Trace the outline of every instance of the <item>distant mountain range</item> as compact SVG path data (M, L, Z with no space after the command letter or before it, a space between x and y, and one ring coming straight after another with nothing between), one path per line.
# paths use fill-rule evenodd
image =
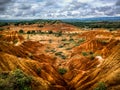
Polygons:
M16 20L18 19L14 20L16 19L11 20L13 19L9 20L2 20L4 19L0 20L0 22L15 22L26 21L39 20L60 20L64 22L94 22L92 21L96 22L107 21L120 21L120 16L118 17L101 17L87 18L76 18L62 19L22 19Z
M61 19L62 21L67 22L91 22L92 21L97 22L101 21L99 22L104 21L120 21L120 17L96 17L92 18L86 18L72 19Z

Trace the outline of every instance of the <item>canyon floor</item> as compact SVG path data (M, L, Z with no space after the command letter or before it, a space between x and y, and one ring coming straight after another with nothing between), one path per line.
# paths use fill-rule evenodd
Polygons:
M120 90L120 29L112 31L104 28L99 28L87 29L79 28L75 26L61 22L55 22L55 23L35 24L27 25L29 24L19 25L15 25L11 24L6 26L3 26L4 30L0 31L0 90Z

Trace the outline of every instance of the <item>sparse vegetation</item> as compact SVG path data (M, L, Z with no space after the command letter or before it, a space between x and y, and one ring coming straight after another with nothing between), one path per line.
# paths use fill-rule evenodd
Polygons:
M66 41L68 39L63 39L60 41Z
M23 71L19 69L16 69L16 70L6 73L4 73L4 72L0 74L0 90L32 90L31 87L32 79L33 78L23 73Z
M60 58L64 59L68 58L61 52L56 52L55 55L60 57Z
M106 87L104 82L99 82L98 85L94 90L107 90L107 87Z
M64 68L59 68L58 70L59 74L63 75L68 71Z
M59 45L59 48L63 48L65 46L63 45Z
M5 28L0 28L0 31L3 31L4 29Z
M58 31L58 32L54 35L58 37L62 36L62 31Z
M66 23L71 24L81 28L91 29L94 28L105 28L109 29L112 28L113 29L114 27L114 31L116 28L120 28L120 22L111 22L107 21L109 22L105 21L97 22L98 21L92 22L93 21L89 22L82 22L78 21L80 22L74 21L76 22L68 22Z
M119 27L116 31L116 27L120 22L115 23L111 22L76 22L71 25L68 24L50 20L31 20L33 21L23 22L7 23L8 25L4 27L0 26L0 62L1 60L0 67L0 90L38 90L36 89L43 90L54 90L61 89L59 90L67 89L74 90L78 89L83 90L87 90L92 88L96 86L95 90L106 90L110 83L118 85L117 81L110 79L109 83L99 82L97 86L96 82L103 80L105 81L109 79L107 75L109 75L109 71L113 72L110 77L114 78L114 74L118 73L119 69L117 65L120 63L115 60L119 59L118 55L119 49L119 35L120 37ZM21 68L26 72L31 73L34 77L35 82L32 82L33 79L33 78L23 72L23 71L19 69L12 71L15 67ZM112 26L103 25L108 23ZM107 29L101 28L107 26ZM118 24L112 28L111 27L116 24ZM113 67L110 71L109 67ZM90 81L94 81L93 83L89 83ZM101 63L105 61L107 63ZM106 75L106 78L102 77ZM103 72L104 68L106 70ZM79 27L72 26L74 25ZM102 29L95 29L100 28Z
M52 43L52 39L49 39L49 43Z

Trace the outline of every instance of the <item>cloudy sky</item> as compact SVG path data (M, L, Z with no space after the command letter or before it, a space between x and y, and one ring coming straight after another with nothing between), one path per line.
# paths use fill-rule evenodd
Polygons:
M120 16L120 0L0 0L0 19L34 19L39 18L39 19L56 18L80 18L93 17L116 16Z

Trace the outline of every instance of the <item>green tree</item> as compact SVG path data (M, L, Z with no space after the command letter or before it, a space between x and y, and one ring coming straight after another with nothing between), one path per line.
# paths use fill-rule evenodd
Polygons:
M20 28L19 33L23 34L21 33L23 33L25 32L21 29Z
M54 32L50 30L49 32L48 30L48 34L52 34Z
M27 31L27 34L31 34L31 32L29 31Z

